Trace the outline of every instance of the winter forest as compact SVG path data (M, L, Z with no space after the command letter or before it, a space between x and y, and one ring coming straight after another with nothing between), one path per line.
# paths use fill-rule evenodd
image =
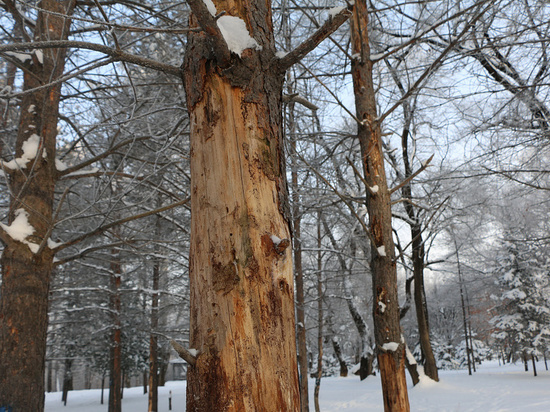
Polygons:
M0 237L2 246L0 304L0 411L44 412L46 392L59 392L70 405L72 390L101 389L101 400L111 412L123 410L125 388L141 386L149 411L159 411L159 391L167 381L185 380L186 400L175 411L319 411L324 379L358 375L354 391L359 397L364 382L378 381L381 407L386 411L410 411L409 395L418 383L430 379L436 394L442 371L476 371L484 362L517 363L535 380L537 361L542 375L550 347L550 171L546 165L550 157L550 5L544 0L262 0L0 0Z

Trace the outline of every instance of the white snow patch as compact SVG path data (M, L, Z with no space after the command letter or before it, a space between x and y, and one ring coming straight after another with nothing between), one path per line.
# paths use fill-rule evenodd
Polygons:
M75 172L70 173L65 177L73 177L82 175L93 174L98 172L100 170L97 168L91 168L93 169L75 171Z
M197 357L197 356L199 352L197 349L190 348L192 349L188 349L188 351L193 357Z
M15 212L15 218L10 225L5 225L0 222L0 227L13 239L20 242L24 242L26 238L34 233L35 229L29 224L28 219L29 214L26 210L22 209L17 209Z
M351 55L351 59L355 60L359 60L361 58L361 54L359 53L355 53Z
M378 304L379 308L381 313L384 313L386 308L386 304L382 303L384 302L379 301Z
M416 360L408 347L409 346L405 346L406 354L406 356L408 360L411 365L415 365L417 364Z
M379 60L383 58L384 56L384 54L380 53L378 54L370 54L369 58L371 59L369 60Z
M64 243L60 242L56 242L54 241L50 238L48 238L47 243L48 247L51 249L55 249L57 247L62 245Z
M65 163L60 160L61 159L56 158L55 161L55 165L57 170L59 171L63 171L67 169L68 167Z
M212 16L216 16L217 12L217 10L212 0L203 0L203 2L206 6L208 10Z
M37 58L38 62L42 65L44 62L44 58L42 50L36 49L38 50L34 50L34 53Z
M28 113L33 114L37 113L35 111L35 107L37 107L33 104L31 104L30 106L29 104L28 110L27 108Z
M278 237L274 235L271 235L270 237L274 245L277 246L281 243L282 239L281 239Z
M399 344L395 342L390 342L382 345L382 349L385 351L392 351L394 352L398 350Z
M334 7L328 10L329 15L330 19L332 19L337 15L343 10L345 9L345 7L339 6L338 7Z
M378 193L379 189L379 186L378 185L374 185L374 186L369 188L371 192L371 193L375 194Z
M240 56L245 49L252 48L257 50L261 50L261 46L250 35L246 27L244 20L234 16L227 16L225 15L220 17L217 21L218 26L227 44L230 51Z
M275 54L276 57L281 59L281 58L285 57L288 53L289 52L281 51L277 51Z
M377 247L377 251L379 255L379 256L383 257L387 256L386 253L385 249L385 245L384 245Z
M32 61L32 59L31 55L27 53L23 53L13 52L8 51L4 53L4 54L14 58L15 59L19 60L21 63L25 63L28 61Z
M2 162L3 166L11 169L26 168L28 163L36 157L40 144L40 138L37 134L33 134L23 143L22 148L23 153L21 157L12 160L8 162Z

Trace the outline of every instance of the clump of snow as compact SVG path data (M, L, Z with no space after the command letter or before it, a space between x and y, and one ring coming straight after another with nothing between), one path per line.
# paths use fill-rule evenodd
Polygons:
M374 194L378 193L379 189L379 186L377 185L372 186L374 187L370 187L370 190L372 194Z
M36 105L33 104L29 105L28 109L28 113L33 114L35 113L35 106Z
M212 0L203 0L204 3L208 9L208 10L212 16L216 16L217 12L216 8Z
M68 167L65 163L60 160L61 159L56 158L55 161L55 165L57 170L59 171L63 171L67 169Z
M220 17L217 21L218 26L225 40L230 51L240 56L245 49L252 48L257 50L261 50L261 46L250 35L244 21L240 18L233 16L227 16L225 15Z
M379 256L383 257L387 256L386 253L385 249L385 245L383 245L378 247L377 246L377 251Z
M285 57L288 53L289 52L281 51L277 51L275 54L275 55L277 58L281 58Z
M47 239L47 244L50 249L55 249L57 247L62 245L63 243L54 241L50 238Z
M346 7L339 6L338 7L334 7L328 10L329 16L332 19L342 11Z
M29 224L28 219L29 214L26 210L22 209L17 209L15 212L15 218L10 225L5 225L0 222L0 227L13 239L20 242L24 242L26 238L34 233L35 229Z
M4 52L4 54L9 56L20 61L21 63L25 63L28 61L32 61L32 59L31 55L27 53L22 53L14 52L6 51L8 52Z
M283 240L278 237L274 235L271 235L270 237L274 245L277 246L282 242L282 241Z
M197 357L197 356L199 352L197 349L190 348L192 349L188 349L188 351L193 357Z
M37 58L38 62L42 65L44 61L44 58L42 50L36 49L38 50L34 50L34 53Z
M382 349L385 351L392 351L394 352L398 350L399 344L395 342L390 342L382 345Z
M40 143L40 138L37 134L33 134L23 143L22 148L23 153L21 157L12 160L8 162L2 162L3 166L7 168L14 169L22 168L22 169L26 168L28 163L36 157L39 149Z
M382 303L384 302L379 301L378 304L379 308L381 313L384 313L386 308L386 304Z

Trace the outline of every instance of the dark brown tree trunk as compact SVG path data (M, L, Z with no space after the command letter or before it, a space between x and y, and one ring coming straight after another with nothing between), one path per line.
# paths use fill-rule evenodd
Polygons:
M71 369L72 365L72 360L70 359L66 359L65 362L62 391L62 401L66 407L68 396L68 392L73 389L72 386L72 373Z
M291 157L292 161L291 181L292 187L292 209L294 235L293 242L294 272L296 295L296 308L297 330L299 375L300 383L301 412L309 412L308 370L305 316L304 279L302 261L301 224L301 207L298 183L298 169L296 155L296 144L294 112L294 103L290 102L288 110L288 126L292 151ZM294 90L289 90L290 95Z
M110 265L110 304L112 328L111 336L110 359L109 396L108 412L121 412L122 380L122 356L121 351L122 347L121 326L121 299L120 292L122 268L120 261L120 250L115 248L112 252L112 261Z
M324 295L323 291L322 268L322 244L321 229L322 213L319 209L317 213L317 292L317 296L318 322L317 326L318 330L317 339L317 347L318 351L317 356L317 369L315 378L314 399L315 411L320 412L319 396L323 367L323 328L324 324L323 307L323 303Z
M158 318L159 304L159 293L158 293L160 282L160 262L158 258L154 258L153 269L153 290L151 308L151 329L150 338L149 361L149 385L148 408L148 412L158 412L158 339L156 334L157 332L159 317ZM160 219L157 217L156 226L157 235L160 230L159 225Z
M532 353L531 355L531 357L533 368L533 373L535 377L537 376L537 372L536 368L535 357Z
M352 62L352 70L358 127L358 136L361 148L361 154L367 187L367 202L372 255L370 263L373 277L375 341L378 349L378 359L381 375L385 411L410 411L405 374L405 348L401 338L394 244L392 234L390 196L386 180L381 139L381 126L377 119L376 101L374 91L368 29L368 15L365 0L358 0L354 4L352 22L352 50L354 58Z
M47 243L53 223L52 218L55 184L58 177L55 166L57 123L61 84L23 95L16 147L17 166L12 168L5 166L11 195L8 221L11 225L17 217L20 221L27 220L34 232L20 239L11 238L4 226L0 228L0 237L5 245L1 260L2 270L2 283L0 294L0 406L11 406L16 411L42 412L44 408L44 382L48 300L53 258L53 254ZM61 77L64 69L66 49L49 49L35 51L23 75L25 90L43 86ZM35 41L66 39L69 32L70 20L48 12L71 15L76 1L43 0L40 4L42 11L38 12L34 36ZM38 146L34 153L25 152L34 141Z

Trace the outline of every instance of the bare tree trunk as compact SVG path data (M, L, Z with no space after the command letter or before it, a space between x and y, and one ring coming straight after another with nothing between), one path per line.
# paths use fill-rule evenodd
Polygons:
M360 142L362 159L367 187L367 208L369 216L372 255L370 263L373 277L375 341L377 346L379 364L381 375L385 411L410 411L405 374L405 348L401 339L394 244L392 234L390 196L386 180L381 139L381 126L377 119L376 102L374 92L368 30L368 15L365 0L359 0L354 3L352 22L352 52L355 57L352 61L352 73L358 122L358 137Z
M149 360L149 384L148 407L148 412L158 412L158 383L159 379L158 374L158 344L157 331L159 318L158 314L159 308L159 297L160 263L159 258L155 256L153 263L153 288L151 308L151 328L150 337ZM156 229L157 235L159 235L160 229L160 218L157 217L156 224Z
M9 224L26 221L34 231L19 241L9 236L4 224L0 229L0 238L5 245L1 259L2 281L0 295L0 406L11 406L14 410L40 412L44 410L44 385L48 300L53 258L53 254L47 243L53 223L52 219L57 171L55 167L57 123L61 84L23 95L20 107L21 112L16 147L17 164L12 168L4 164L3 171L7 173L10 192ZM34 33L34 40L62 40L68 37L70 20L48 11L71 16L76 1L43 0L40 4L42 11L38 11ZM25 90L42 86L62 76L65 64L66 50L62 49L36 50L32 55L32 63L28 63L23 74ZM30 149L33 144L36 149Z
M347 377L348 373L348 368L346 363L342 355L342 353L340 345L336 336L333 336L331 340L334 352L338 360L340 367L340 371L339 376L342 377Z
M317 288L318 310L318 328L317 345L318 349L317 360L317 368L314 392L314 403L316 412L320 412L319 398L320 386L322 377L323 363L323 325L324 321L323 312L323 292L322 269L322 254L321 250L322 246L321 229L322 212L319 210L317 213L317 249L318 247L317 256Z
M108 412L121 412L122 380L121 357L122 342L121 337L121 321L120 317L121 311L121 301L120 292L122 268L120 261L120 250L116 247L112 252L110 268L110 302L112 329L111 334L110 361L109 394L109 399Z
M536 367L535 358L534 354L531 354L531 358L533 367L533 372L535 377L537 376L537 372Z
M192 227L190 262L191 315L190 345L199 352L196 363L188 371L187 411L230 411L241 412L262 410L297 411L300 407L295 331L294 295L290 242L290 219L283 162L281 111L283 74L274 71L269 65L273 58L270 12L262 2L240 1L232 4L231 14L242 17L256 40L263 46L262 51L246 49L240 59L233 55L231 69L224 72L218 67L224 64L220 56L212 56L208 39L204 33L190 33L183 71L191 123Z
M309 412L308 373L307 348L305 320L304 279L303 275L302 258L301 227L301 209L300 196L298 190L298 179L297 160L295 154L296 149L294 111L294 103L290 102L288 110L288 125L292 150L291 158L292 160L291 182L292 186L292 209L294 237L293 239L294 273L296 296L297 340L298 342L298 359L300 375L300 384L301 412ZM289 90L289 95L292 91L293 90Z
M461 303L463 318L463 328L464 332L465 346L467 361L469 375L472 375L472 370L470 352L468 336L467 321L465 303L464 292L464 288L461 270L459 255L458 245L454 236L454 232L452 234L455 246L455 251L457 259L457 264L459 280L460 295L461 299Z

